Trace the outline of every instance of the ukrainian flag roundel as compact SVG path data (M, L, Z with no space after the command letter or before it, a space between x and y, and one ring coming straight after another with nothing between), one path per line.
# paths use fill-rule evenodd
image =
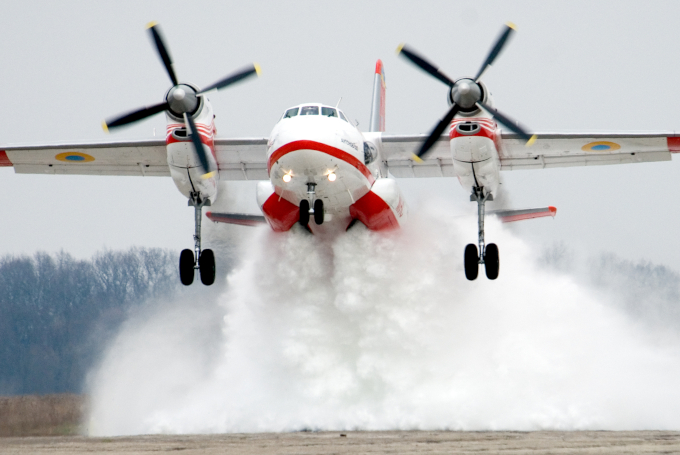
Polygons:
M84 153L76 152L65 152L56 155L55 158L56 159L63 162L73 163L77 163L90 162L96 159L90 155Z
M596 142L592 142L583 146L581 150L588 152L605 152L614 151L620 149L620 145L609 141L600 141Z

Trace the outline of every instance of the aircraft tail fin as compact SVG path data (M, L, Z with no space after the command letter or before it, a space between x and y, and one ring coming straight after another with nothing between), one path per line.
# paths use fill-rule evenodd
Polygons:
M385 77L383 64L381 60L377 60L376 64L371 112L369 127L369 132L385 132Z

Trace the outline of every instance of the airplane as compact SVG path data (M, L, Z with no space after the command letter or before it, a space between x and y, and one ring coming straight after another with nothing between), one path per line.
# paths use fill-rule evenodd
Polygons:
M498 278L500 263L497 245L484 242L484 216L492 214L508 222L556 215L555 207L485 212L485 204L496 196L501 170L630 163L670 160L672 153L680 152L680 137L672 133L546 133L532 134L495 108L489 90L479 78L497 58L515 28L507 24L475 77L453 80L406 45L399 46L398 53L451 88L448 95L450 109L429 134L389 134L385 132L385 71L380 59L376 63L369 130L362 133L338 106L307 102L286 109L268 137L246 138L217 138L212 105L205 95L260 73L259 66L254 63L202 89L177 79L171 58L158 24L152 23L147 27L172 84L162 102L104 121L104 130L114 129L165 111L167 123L165 139L0 147L0 166L13 166L16 173L160 176L170 176L195 213L194 249L184 249L180 254L179 273L182 284L191 285L198 273L204 286L213 284L215 277L214 252L201 246L202 209L212 205L219 195L218 181L257 180L256 199L262 214L206 212L211 221L251 226L266 223L276 232L288 231L296 225L317 236L338 235L359 223L376 232L399 228L406 221L409 209L397 183L397 178L456 177L471 193L470 199L478 205L478 243L465 246L464 271L468 280L476 279L482 264L488 279Z

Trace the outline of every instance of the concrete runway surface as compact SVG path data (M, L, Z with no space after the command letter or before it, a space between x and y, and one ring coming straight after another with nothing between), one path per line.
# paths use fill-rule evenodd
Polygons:
M216 454L220 453L257 455L278 454L416 454L420 453L437 454L490 453L535 454L680 454L680 432L658 431L631 431L627 432L587 431L559 432L555 431L517 432L387 431L383 432L317 432L197 435L152 435L128 437L90 438L79 436L50 437L0 438L0 454L71 454L75 453L140 454L151 452L159 453L180 451L184 454Z

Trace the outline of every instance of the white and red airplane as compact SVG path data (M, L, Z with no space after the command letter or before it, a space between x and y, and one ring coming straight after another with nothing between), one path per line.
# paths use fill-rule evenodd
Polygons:
M206 212L210 220L245 225L268 223L274 231L287 231L298 222L313 234L326 235L345 231L357 222L377 231L397 228L406 221L408 209L395 178L434 177L457 177L478 205L479 242L465 247L465 274L470 281L477 278L480 263L484 265L488 279L496 279L499 272L498 246L484 241L485 202L493 199L499 184L501 170L630 163L670 160L672 153L680 152L680 138L673 133L552 133L532 135L495 109L488 90L479 77L494 62L514 29L509 25L504 29L476 77L453 80L406 46L400 46L399 53L449 87L450 109L429 135L398 135L385 133L385 76L381 60L376 66L369 132L361 132L338 107L308 102L286 110L268 138L229 139L216 137L213 110L205 92L226 87L259 72L257 64L247 67L201 90L192 84L178 82L169 53L156 24L148 27L173 85L166 94L163 102L105 121L105 130L122 126L164 111L167 117L166 140L130 141L0 147L0 166L13 166L16 173L169 176L195 211L195 250L185 249L180 254L180 279L184 285L192 284L197 270L204 285L214 283L215 265L213 251L201 248L202 209L218 198L218 180L258 180L256 196L262 215ZM505 222L555 215L555 207L494 212ZM499 129L499 122L511 132Z

